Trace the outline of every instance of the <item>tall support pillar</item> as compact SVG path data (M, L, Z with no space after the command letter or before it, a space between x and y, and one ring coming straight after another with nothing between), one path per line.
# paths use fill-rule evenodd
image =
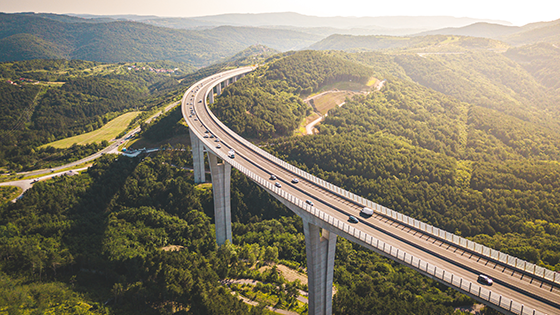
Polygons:
M189 130L190 138L193 157L194 181L196 183L203 183L206 181L205 178L204 152L204 146L201 140L197 138L190 128Z
M222 84L221 82L216 85L217 95L220 96L222 91Z
M232 240L231 219L230 187L231 177L231 165L224 162L218 163L218 158L213 154L209 153L208 157L211 171L214 203L215 222L216 238L218 246L222 245L228 240L231 244Z
M337 235L319 227L303 219L303 223L306 245L308 284L308 315L332 315L332 292L335 252Z
M214 102L214 94L213 89L212 89L209 94L209 104L213 104Z

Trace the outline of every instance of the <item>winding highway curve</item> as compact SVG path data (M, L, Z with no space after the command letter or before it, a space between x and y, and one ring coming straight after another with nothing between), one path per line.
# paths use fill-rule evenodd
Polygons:
M228 79L250 72L254 68L246 67L220 73L197 82L185 93L182 103L182 113L191 130L207 149L246 174L252 173L252 180L259 179L257 183L278 198L282 194L289 195L303 203L308 200L314 204L313 211L325 214L329 222L338 222L330 231L410 267L421 273L456 289L506 314L560 314L560 280L560 274L556 274L553 281L532 274L487 256L449 242L445 239L427 233L377 211L370 217L359 216L364 205L306 177L297 175L294 170L272 158L268 154L243 140L217 120L207 107L207 98L213 87ZM494 279L493 286L480 285L477 281L479 274L485 274ZM359 223L353 224L348 221L350 215L359 218ZM229 149L235 150L235 159L227 158ZM204 138L205 133L215 135L220 141L215 143L215 138ZM270 184L281 183L281 188L263 184L267 180ZM271 173L278 178L274 181L270 180ZM297 184L292 183L293 178L300 180ZM377 246L372 245L371 240L377 240ZM384 248L379 247L380 240Z

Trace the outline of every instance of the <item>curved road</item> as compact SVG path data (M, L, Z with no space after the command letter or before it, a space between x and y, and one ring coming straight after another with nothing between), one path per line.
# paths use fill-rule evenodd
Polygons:
M360 222L353 226L358 229L438 268L476 284L478 275L482 273L492 277L495 281L494 285L486 288L492 291L492 296L502 296L503 301L513 300L524 304L525 314L534 309L545 314L560 314L560 289L557 283L552 285L530 275L522 273L498 262L490 261L486 258L441 241L424 233L409 228L391 219L376 213L367 219L359 216L362 206L346 199L304 178L299 178L299 183L294 184L290 181L295 177L293 173L235 138L231 130L222 128L213 118L206 107L206 96L210 87L214 86L216 82L223 81L225 77L230 77L250 71L250 68L242 68L222 73L199 81L185 93L183 100L183 114L189 126L209 150L226 154L231 149L235 150L235 161L266 180L272 174L276 175L283 190L302 200L311 200L316 208L342 221L347 221L349 214L359 218ZM201 137L208 131L220 139L220 143L212 141L216 139ZM222 148L217 148L218 143Z

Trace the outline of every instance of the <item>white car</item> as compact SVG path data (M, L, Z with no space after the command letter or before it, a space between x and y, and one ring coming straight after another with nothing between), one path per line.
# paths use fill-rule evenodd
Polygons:
M364 216L369 216L373 215L373 210L371 208L365 207L361 210L361 214Z
M275 184L276 187L281 188L282 187L281 183L277 182Z

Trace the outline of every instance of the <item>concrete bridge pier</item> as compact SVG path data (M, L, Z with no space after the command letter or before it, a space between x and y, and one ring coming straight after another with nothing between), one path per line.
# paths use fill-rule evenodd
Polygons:
M334 268L335 255L337 235L316 225L316 218L309 213L284 199L275 193L263 187L265 189L298 216L302 218L306 245L307 268L308 282L308 315L332 315L332 292Z
M308 315L332 315L332 293L335 253L337 235L309 222L303 219L303 225L305 237L306 247L308 282Z
M209 104L213 104L214 102L214 91L212 88L209 94Z
M201 140L189 129L190 138L193 157L194 181L196 183L202 183L206 182L205 176L204 153L204 146Z
M217 84L216 87L216 92L218 96L220 96L222 91L222 84L221 82Z
M217 156L209 152L208 157L211 171L212 181L212 186L214 202L215 222L216 238L218 246L222 245L228 240L231 244L232 240L231 217L230 187L231 179L231 165L222 161L219 162Z

